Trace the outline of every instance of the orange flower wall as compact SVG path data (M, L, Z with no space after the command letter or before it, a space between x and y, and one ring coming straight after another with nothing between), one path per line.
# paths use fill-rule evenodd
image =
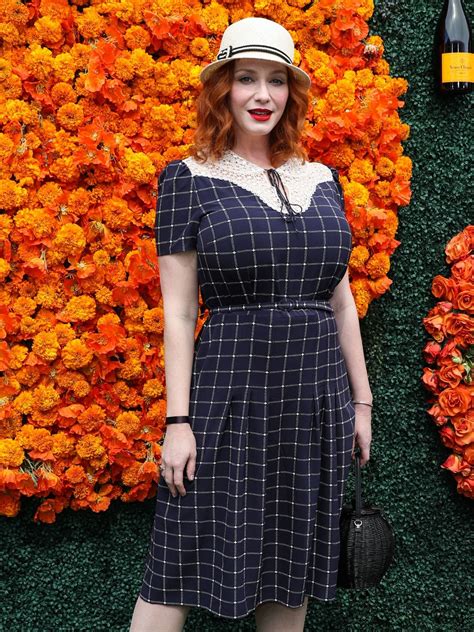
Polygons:
M50 523L65 508L105 511L114 497L126 502L154 497L166 409L162 339L163 315L153 230L158 176L165 163L188 154L196 124L193 103L200 89L199 70L216 56L221 35L229 23L253 15L277 20L291 32L298 50L295 61L314 78L303 142L311 158L339 169L354 242L350 265L351 285L360 318L364 317L371 301L389 289L390 256L397 246L397 209L410 201L411 160L403 155L402 142L409 136L409 127L398 118L407 80L390 77L381 38L369 35L368 22L373 12L373 0L320 0L309 7L306 0L261 1L87 0L3 0L0 9L0 370L4 373L0 386L0 514L12 517L18 514L22 494L41 499L34 519Z
M452 472L457 483L457 492L474 499L474 289L474 225L470 225L450 240L445 249L446 259L451 266L451 275L448 279L439 274L433 278L432 293L439 301L423 320L424 326L431 338L424 347L424 358L429 366L424 368L422 379L425 386L430 393L428 413L438 428L442 443L452 451L441 467Z

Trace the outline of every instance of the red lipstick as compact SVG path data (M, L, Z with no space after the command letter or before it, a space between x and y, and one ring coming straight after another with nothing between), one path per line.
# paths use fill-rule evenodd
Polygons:
M255 108L257 109L249 110L249 114L256 120L261 121L267 121L270 117L272 113L270 110L264 109L259 109Z

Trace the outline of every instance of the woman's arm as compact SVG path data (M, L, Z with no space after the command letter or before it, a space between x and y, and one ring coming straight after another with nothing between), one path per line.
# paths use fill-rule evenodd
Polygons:
M198 300L197 253L194 249L159 257L160 283L163 300L164 316L164 353L167 409L166 416L189 415L190 391L195 340L194 339L199 306ZM173 496L186 494L183 480L184 468L190 480L194 475L196 460L196 441L189 423L178 423L167 426L162 451L162 464L166 466L163 474Z
M350 288L348 271L336 288L330 300L331 305L334 311L337 324L341 348L346 363L353 399L366 401L372 404L372 396L368 378L363 348L357 311L352 293Z
M197 252L193 250L159 257L160 283L163 300L164 318L164 350L166 389L167 416L182 415L188 415L192 365L194 349L194 336L198 313L198 306ZM176 423L174 427L181 425Z
M333 308L336 321L341 349L346 365L353 400L372 403L372 395L368 377L357 311L353 296L350 287L348 270L336 288L330 300L330 304ZM357 442L361 450L361 467L369 460L371 436L371 408L363 404L354 404L356 412L356 418L354 442Z

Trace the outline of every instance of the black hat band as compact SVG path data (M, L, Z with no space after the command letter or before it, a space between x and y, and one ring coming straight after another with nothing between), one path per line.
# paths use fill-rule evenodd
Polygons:
M266 45L257 45L246 45L235 47L229 45L228 48L224 48L218 53L216 61L219 60L230 58L241 52L255 51L256 52L265 52L274 56L282 59L288 64L292 65L292 61L290 57L277 48Z

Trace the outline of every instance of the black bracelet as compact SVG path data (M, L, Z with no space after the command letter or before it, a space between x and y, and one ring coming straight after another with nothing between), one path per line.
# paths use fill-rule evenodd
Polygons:
M180 423L189 423L189 415L180 415L178 416L167 416L166 419L166 425Z

